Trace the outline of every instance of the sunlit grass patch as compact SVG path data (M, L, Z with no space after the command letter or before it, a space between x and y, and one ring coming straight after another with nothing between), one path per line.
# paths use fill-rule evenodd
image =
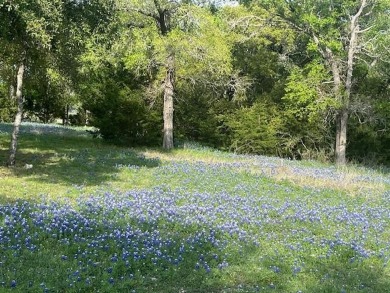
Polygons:
M197 148L193 149L188 149L184 148L175 150L171 152L162 152L158 150L143 150L142 153L146 158L158 158L163 161L173 163L177 162L202 163L211 166L223 164L227 167L233 167L238 172L248 172L268 177L278 181L288 181L295 185L302 187L329 189L347 193L353 196L366 196L370 197L380 194L390 189L390 177L387 170L381 171L372 170L368 168L349 166L342 168L338 168L330 164L318 163L311 161L298 162L284 159L260 156L252 156L238 155L216 151L207 148L201 149Z

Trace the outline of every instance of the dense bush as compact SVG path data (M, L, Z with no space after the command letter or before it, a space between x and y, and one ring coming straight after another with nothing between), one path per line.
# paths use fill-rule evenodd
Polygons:
M390 163L390 151L389 147L390 143L390 134L386 131L378 127L374 127L368 124L361 124L357 121L352 121L353 123L350 128L349 135L349 142L347 150L351 160L360 163L370 166L381 165Z
M102 137L107 140L120 144L125 144L130 146L141 145L157 145L161 140L161 131L162 127L161 114L152 109L150 109L142 97L142 92L136 90L132 90L128 88L122 88L115 83L108 83L99 88L99 92L95 92L94 99L90 99L87 106L90 110L92 114L90 125L98 128Z
M195 141L207 145L215 147L221 147L227 139L227 134L223 126L221 115L226 114L232 111L232 106L230 102L224 99L215 99L215 93L200 90L192 93L186 92L178 93L177 103L175 109L175 139L181 141Z
M263 103L255 103L252 107L248 107L237 110L234 114L227 116L225 123L231 132L230 141L230 149L236 152L241 153L270 154L277 154L280 144L278 137L282 129L282 123L280 115L277 108Z

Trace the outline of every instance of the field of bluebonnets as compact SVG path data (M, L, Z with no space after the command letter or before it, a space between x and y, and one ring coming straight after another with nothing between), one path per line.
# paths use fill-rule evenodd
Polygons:
M112 146L90 136L86 130L46 125L24 124L21 132L17 167L11 170L0 166L0 291L31 292L390 292L390 176L387 169L375 170L355 166L339 169L333 166L309 161L299 162L260 156L235 155L187 144L169 153L150 149L131 149ZM0 159L3 163L7 158L10 125L0 124Z

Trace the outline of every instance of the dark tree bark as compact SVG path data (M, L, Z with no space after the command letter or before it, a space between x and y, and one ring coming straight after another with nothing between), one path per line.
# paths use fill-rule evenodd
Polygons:
M346 158L347 136L347 131L348 115L348 111L347 109L343 109L338 111L338 113L336 117L336 137L335 152L335 156L336 164L339 165L345 165L346 163Z
M68 103L65 107L64 111L63 126L68 125L69 125L69 106Z

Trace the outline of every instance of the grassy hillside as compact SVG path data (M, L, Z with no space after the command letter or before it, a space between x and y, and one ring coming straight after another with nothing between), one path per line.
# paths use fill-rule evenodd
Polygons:
M309 161L299 162L267 157L236 155L191 145L169 152L147 149L135 149L115 147L93 138L83 129L28 124L23 126L20 139L17 167L10 170L0 165L0 252L0 291L35 292L319 292L390 292L390 175L384 170L378 171L357 167L338 168ZM10 125L0 125L0 161L5 163L8 151Z

